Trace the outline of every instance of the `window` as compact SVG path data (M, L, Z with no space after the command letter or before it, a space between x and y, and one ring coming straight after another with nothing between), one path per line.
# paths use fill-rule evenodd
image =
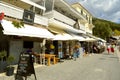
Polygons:
M23 48L33 48L33 41L24 41L23 44Z
M54 4L53 5L54 0L45 0L45 2L46 12L52 11Z

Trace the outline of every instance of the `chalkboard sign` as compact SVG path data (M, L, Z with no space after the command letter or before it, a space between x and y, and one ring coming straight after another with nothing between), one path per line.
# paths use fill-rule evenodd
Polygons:
M36 77L34 68L33 63L33 59L32 54L28 53L21 53L20 56L18 65L17 72L15 79L16 80L22 80L24 79L20 79L18 78L25 77L25 80L27 80L27 76L31 76L29 75L34 74L35 78L35 80L36 80Z

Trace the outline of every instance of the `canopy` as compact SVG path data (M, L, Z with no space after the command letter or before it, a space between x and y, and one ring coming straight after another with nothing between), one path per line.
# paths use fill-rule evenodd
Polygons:
M73 34L75 35L72 34L73 38L73 40L84 41L86 39L82 36L78 35Z
M97 40L93 38L87 37L84 41L90 42L97 41Z
M101 38L99 38L97 39L103 42L105 42L107 41Z
M12 35L25 36L33 37L44 38L52 38L55 36L53 34L46 29L44 28L37 27L30 25L24 24L24 27L20 28L18 28L14 27L14 26L11 21L4 20L3 19L1 23L4 30L3 29L4 34L8 35Z
M64 34L60 34L54 35L56 36L52 39L55 40L71 40L73 37L70 35L66 33L62 33Z

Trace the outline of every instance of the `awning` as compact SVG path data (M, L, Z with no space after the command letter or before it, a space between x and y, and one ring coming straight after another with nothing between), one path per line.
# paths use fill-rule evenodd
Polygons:
M110 39L115 40L116 40L118 39L114 37L110 37Z
M28 25L24 24L24 26L25 27L19 28L14 27L14 26L11 21L4 20L3 19L1 23L4 30L3 29L4 34L8 35L12 35L23 36L35 37L42 38L52 38L55 36L53 34L46 29L38 27L32 26L33 25Z
M55 35L55 38L54 36L53 40L72 40L73 37L70 35L66 33L62 33L64 34L59 34Z
M102 42L106 42L107 41L101 38L96 39Z
M56 34L53 39L54 40L71 40L73 37L62 29L56 28L53 26L49 26L48 29L55 34Z
M73 38L73 40L84 41L85 39L83 36L72 34Z
M86 35L90 38L97 39L95 40L99 39L95 36L91 34L88 34Z
M90 42L97 41L96 39L88 37L88 39L87 37L84 41Z

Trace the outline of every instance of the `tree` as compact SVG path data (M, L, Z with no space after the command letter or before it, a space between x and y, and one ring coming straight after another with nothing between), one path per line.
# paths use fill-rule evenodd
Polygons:
M108 37L112 36L112 29L111 29L109 24L107 23L101 22L98 20L94 22L95 27L93 29L93 35L94 35L103 39L107 39L105 38Z
M109 37L113 35L116 36L119 36L120 34L119 35L120 31L120 24L114 23L110 21L105 20L96 18L93 18L93 23L96 27L97 26L103 25L103 23L107 26L108 24L111 29L109 33L110 35L106 36ZM96 32L98 31L94 30L94 34L96 34ZM106 26L105 28L107 28ZM112 33L111 31L112 29ZM109 31L109 28L108 29ZM103 31L104 31L104 30L103 29ZM117 31L116 32L116 30L117 30ZM107 34L107 33L106 32L106 34ZM115 34L112 34L113 33Z
M119 32L116 28L114 31L114 35L113 33L114 36L119 36L120 34L120 30Z

